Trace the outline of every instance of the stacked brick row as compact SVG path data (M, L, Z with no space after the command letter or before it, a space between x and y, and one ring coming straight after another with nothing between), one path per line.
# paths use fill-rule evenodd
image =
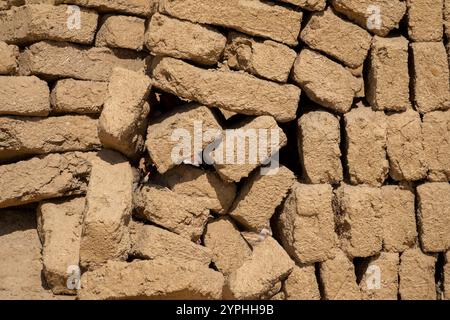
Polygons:
M450 39L450 4L449 0L272 0L161 0L0 0L0 232L35 210L39 240L0 233L2 251L11 241L38 242L29 247L42 249L42 263L36 260L53 295L76 295L80 299L166 298L179 299L403 299L450 299L450 73L445 43ZM267 158L260 158L256 164L220 164L193 166L194 151L175 164L171 155L177 144L171 137L174 128L196 134L195 122L202 122L202 136L211 128L222 134L225 129L274 129L279 132L280 144L268 157L280 152L284 156L277 174L262 174ZM81 270L80 287L68 285L74 275L72 266ZM6 270L15 270L6 262L0 262L0 279L12 276ZM1 292L14 297L13 289L0 286ZM30 277L40 277L35 268L27 268ZM212 141L202 141L199 146L202 151ZM15 261L19 273L23 263Z

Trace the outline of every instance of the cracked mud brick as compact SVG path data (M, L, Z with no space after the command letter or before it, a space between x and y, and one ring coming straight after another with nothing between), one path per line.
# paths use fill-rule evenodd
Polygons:
M411 109L405 112L392 114L388 115L387 120L388 124L387 135L387 154L390 165L390 175L394 180L401 181L416 181L426 178L428 169L427 168L425 151L424 150L424 136L422 130L422 123L420 115Z
M200 202L184 194L179 194L161 186L153 185L146 185L140 190L136 192L134 199L135 208L138 216L166 229L193 241L197 241L202 235L209 216L209 210Z
M139 223L132 223L130 226L131 248L130 255L145 260L155 260L160 258L164 258L175 261L177 263L187 263L190 261L196 261L208 267L212 259L212 252L208 249L176 234L152 225L146 225Z
M308 182L316 184L323 183L335 184L343 180L343 169L341 161L341 152L340 148L341 138L340 123L339 118L331 113L324 111L312 111L303 115L298 121L298 146L303 172Z
M411 190L405 189L393 185L391 186L384 186L381 188L382 202L382 215L383 237L383 247L385 251L394 252L402 252L413 246L417 238L415 204L415 195Z
M46 116L49 114L50 110L49 88L47 83L34 76L26 77L0 76L0 115L11 115L34 116Z
M12 74L16 72L18 68L18 63L19 49L17 46L13 45L8 45L7 43L0 41L0 75L3 75Z
M80 247L80 261L82 268L93 269L111 260L126 260L130 246L128 226L133 208L133 171L127 159L117 152L109 150L101 150L93 161L91 174L86 197L86 204L84 215L83 228Z
M152 120L148 127L146 145L149 154L159 173L164 173L178 164L185 162L192 163L197 155L196 152L202 152L205 147L214 140L215 136L208 140L206 135L209 130L221 132L222 128L215 117L211 109L194 103L191 103L177 108L170 112ZM190 149L187 153L180 150L180 144ZM194 144L194 139L199 139L199 146ZM200 131L205 140L198 136ZM185 136L189 134L189 138Z
M399 281L399 292L402 300L436 300L435 267L437 259L435 256L426 254L417 248L412 248L404 252L400 258Z
M158 57L153 62L151 69L155 87L188 100L193 100L211 107L216 107L241 114L257 116L262 115L270 115L280 122L287 122L295 119L301 92L299 88L290 84L280 84L259 79L246 73L217 70L205 70L177 59L166 57Z
M293 81L298 84L310 99L320 105L326 108L339 113L345 113L350 110L354 99L357 93L361 88L361 83L346 69L341 65L314 51L307 49L303 49L295 61L292 76Z
M333 257L332 253L334 248L337 244L337 237L335 229L333 203L334 199L332 186L328 185L307 185L295 183L290 194L287 198L282 208L278 224L279 231L283 246L290 255L297 263L304 264L309 264L324 261Z
M161 258L155 260L126 262L110 261L105 265L93 271L84 273L81 279L82 286L79 296L81 300L92 300L144 299L195 300L202 300L221 299L224 280L223 275L195 261L175 263L171 260Z
M417 42L438 42L442 41L443 35L443 9L444 5L443 0L407 0L408 14L408 32L410 40Z
M67 288L70 268L78 267L79 261L79 254L83 215L85 204L85 198L75 198L40 203L37 211L38 231L42 244L43 271L47 285L49 285L54 294L68 294L75 295L77 291Z
M77 25L75 20L72 28L70 17L70 8L65 5L57 6L46 4L34 4L17 7L13 7L10 11L5 11L0 13L0 41L4 41L11 44L21 44L45 40L66 41L84 44L92 44L95 34L97 28L98 14L94 11L82 8L79 10L81 24Z
M419 233L423 252L444 252L450 249L450 184L446 182L440 183L426 183L417 187L418 215L418 219Z
M404 111L411 107L409 87L408 52L408 42L404 37L383 38L375 36L372 42L372 46L370 54L370 67L368 76L367 97L369 103L375 110L398 111Z
M386 115L382 112L373 111L369 108L364 106L360 106L345 115L346 142L347 152L346 160L350 176L350 180L352 184L366 184L372 186L381 186L385 180L389 171L389 163L387 159L386 149L387 135L387 126Z
M167 55L175 58L191 60L198 63L208 65L215 65L219 60L224 50L226 42L226 37L217 30L211 27L197 24L187 21L180 20L156 13L152 17L146 35L145 43L147 47L153 55Z
M119 12L131 15L135 15L144 17L148 17L156 8L157 0L113 0L115 1L107 0L56 0L56 4L64 3L71 4L94 9L97 11L104 13L113 12Z
M223 217L209 223L206 228L204 239L205 246L211 250L212 254L212 260L217 269L226 276L241 267L246 260L251 256L252 250L242 236L232 220L227 217Z
M428 180L435 182L439 182L450 181L450 156L449 158L450 150L450 110L443 112L439 111L427 113L423 118L423 127L424 145L426 161L429 170L428 173Z
M444 0L444 25L445 29L444 29L447 40L449 40L450 38L450 1L448 0Z
M370 259L365 267L367 268L362 278L360 285L363 300L398 300L398 286L399 262L400 262L398 253L387 253L383 252L378 255Z
M351 68L356 68L362 65L369 51L371 40L371 36L367 31L352 23L342 19L334 13L331 8L323 12L314 13L301 33L301 39L311 48L322 52L330 56L335 58Z
M287 277L295 265L281 246L273 238L269 237L255 247L250 258L245 261L243 265L232 273L227 280L225 292L235 299L242 300L255 299L259 298L271 290L275 284Z
M187 20L198 23L209 24L230 28L247 34L267 38L293 46L297 45L303 13L299 11L286 8L281 6L253 0L217 0L213 2L206 0L162 0L159 8L160 12L183 20Z
M295 180L295 175L287 168L282 166L266 176L258 171L254 172L244 183L234 203L233 208L229 214L247 229L251 231L259 232L263 229L270 225L269 221L274 214L276 209L287 195Z
M450 104L449 67L447 54L443 43L411 43L413 62L413 73L414 101L416 110L422 114L433 111L440 110L445 110L450 108Z
M222 214L226 214L229 210L236 196L237 188L234 183L223 181L216 172L203 170L194 166L180 165L166 172L161 178L164 184L176 193L188 196L203 204L207 208L216 213Z
M107 95L108 87L108 82L87 81L68 79L64 79L56 82L56 84L51 93L51 99L52 111L59 114L69 113L84 114L91 114L95 115L101 113Z
M0 208L16 206L22 205L48 199L57 198L65 196L85 194L91 168L91 161L95 154L91 153L72 152L64 154L53 154L15 163L0 166Z
M361 293L358 286L353 263L341 249L335 249L334 258L321 263L320 264L320 279L324 294L324 298L328 300L361 300Z
M99 47L105 46L115 48L121 48L139 51L143 49L145 29L145 20L139 18L127 16L107 16L102 23L96 35L96 40L95 45Z
M342 249L351 257L370 257L380 252L382 248L383 235L382 222L382 193L380 188L373 188L365 186L356 186L342 185L336 192L340 210L338 218L338 227L341 244Z
M321 11L325 9L326 5L326 0L275 0L277 1L292 4L300 7L301 8L312 11Z
M42 118L34 117L4 117L0 118L0 126L2 129L0 133L0 139L1 143L0 152L0 161L16 159L25 156L52 153L59 153L73 151L93 151L98 150L101 146L97 131L97 120L84 116L72 116Z
M377 35L384 37L388 35L391 30L397 29L406 11L406 2L402 0L331 0L332 4L335 10L349 18L360 26ZM380 14L380 24L378 25L377 17L374 15L378 13L378 9Z
M72 78L80 80L105 81L109 81L113 68L120 67L135 71L143 72L145 67L145 62L141 55L134 52L104 48L88 48L63 42L44 41L36 43L28 47L19 57L20 68L19 71L22 75L37 75L42 77L51 79L66 78Z
M0 261L0 299L5 300L15 300L28 299L33 300L50 299L54 298L51 293L51 291L45 290L42 286L41 272L42 268L41 244L36 229L36 217L33 210L14 210L4 209L0 211L0 253L2 257Z
M263 165L274 165L276 161L275 156L287 143L287 138L284 132L278 125L274 118L267 116L261 116L256 118L246 119L241 121L226 129L222 136L222 140L211 155L211 159L215 161L214 166L221 178L227 181L231 181L238 182L250 175L253 170ZM266 170L260 167L259 171Z
M124 154L128 157L134 159L144 150L145 140L145 135L147 127L147 118L150 111L150 106L146 100L150 92L151 86L151 79L144 74L121 68L114 68L108 86L108 97L105 102L98 124L98 134L103 146L109 148L117 150Z
M239 33L231 32L228 37L228 42L224 54L224 58L231 69L238 70L242 70L266 79L283 83L287 82L290 72L297 55L295 51L285 45L269 40L260 41Z
M284 289L286 296L286 300L320 300L321 298L318 283L316 278L315 269L315 265L301 266L296 265L293 270L284 283Z

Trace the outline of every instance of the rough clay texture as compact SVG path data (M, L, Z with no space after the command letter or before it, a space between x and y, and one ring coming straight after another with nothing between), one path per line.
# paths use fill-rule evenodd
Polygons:
M335 229L333 203L333 191L331 185L304 185L297 183L292 187L291 193L286 200L280 216L278 226L283 245L289 254L294 258L297 263L304 264L310 264L324 261L333 257L333 250L337 243L337 237L335 233Z
M119 68L115 68L112 73L108 87L108 96L105 102L98 124L98 130L100 141L104 147L116 150L121 152L129 158L135 158L143 151L145 142L145 131L148 123L147 118L150 111L150 107L146 100L149 94L151 87L151 80L145 75L125 69Z
M406 11L406 2L402 0L331 0L334 9L370 32L383 37L388 35L390 31L397 28ZM374 10L369 10L370 6L377 6L382 14L381 24L376 24L377 20L371 20L370 18L374 12ZM373 23L368 23L370 21Z
M299 88L290 84L283 85L259 79L250 75L236 72L212 70L205 70L176 59L165 57L154 60L152 67L152 73L155 87L189 100L194 100L202 104L240 113L247 115L270 115L280 122L287 122L295 119L295 114L297 110L301 92Z
M133 187L133 173L129 162L119 154L114 151L104 150L99 153L92 163L92 170L86 197L86 204L84 215L82 234L80 248L80 263L85 268L92 269L105 263L110 260L126 260L130 244L128 225L131 218Z
M341 140L341 132L339 118L328 112L324 111L313 111L303 115L298 122L298 146L303 172L308 182L313 183L323 183L336 184L343 180L343 171L340 146Z
M0 299L144 299L369 300L450 299L450 71L450 0L0 0Z
M434 277L435 273L435 266L437 258L432 255L427 255L417 248L411 248L404 252L400 257L399 280L400 281L399 288L400 296L402 300L436 300L436 286Z

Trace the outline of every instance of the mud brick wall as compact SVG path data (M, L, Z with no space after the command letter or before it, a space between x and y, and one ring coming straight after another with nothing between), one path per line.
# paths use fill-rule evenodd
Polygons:
M0 0L0 299L277 299L333 300L338 299L450 299L450 20L450 0ZM180 136L191 137L180 150ZM250 150L256 144L259 150L256 159ZM242 134L257 131L256 140Z

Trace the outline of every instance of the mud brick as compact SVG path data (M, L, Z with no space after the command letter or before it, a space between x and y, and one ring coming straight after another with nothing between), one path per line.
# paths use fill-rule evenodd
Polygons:
M83 214L85 206L85 198L73 198L41 203L37 209L38 229L39 235L42 242L42 247L43 271L47 285L49 285L54 294L76 294L76 290L68 288L68 282L71 271L79 267L79 253L82 228Z
M292 76L293 81L299 85L311 100L326 108L339 113L345 113L350 110L355 96L361 89L361 82L341 65L314 51L307 49L303 49L295 61Z
M33 44L20 55L19 59L20 67L19 72L23 75L28 75L33 74L51 79L66 78L72 78L80 80L105 81L109 81L112 71L114 67L120 67L135 71L139 71L143 72L145 68L145 61L139 54L127 51L113 50L106 48L88 48L61 42L50 42L46 41Z
M121 48L135 50L139 51L143 49L145 29L145 20L139 18L127 16L107 16L102 23L102 24L97 33L96 38L95 45L99 47L107 46L113 48Z
M28 155L34 155L52 153L59 153L73 151L93 151L98 150L101 146L97 131L97 120L84 116L70 116L42 118L34 117L4 117L0 118L0 126L2 130L0 134L0 139L2 142L0 149L0 161L16 159Z
M251 35L267 38L293 46L297 45L303 13L299 11L290 9L277 5L267 3L257 0L217 0L213 2L206 0L163 0L160 4L159 10L161 12L180 19L194 22L221 26L233 29Z
M86 206L84 214L83 229L80 247L80 262L82 267L86 269L93 269L111 260L126 260L130 247L130 241L128 227L133 207L133 186L134 178L132 169L127 159L115 151L107 150L102 150L92 162L92 169L86 197Z
M247 243L242 236L232 220L226 217L223 217L211 222L207 225L204 240L205 246L211 250L213 258L212 259L214 264L218 270L227 276L242 266L245 261L250 258L252 251Z
M108 97L105 102L99 121L98 131L100 140L103 146L120 151L128 157L134 159L144 150L145 140L145 135L147 127L147 118L150 111L150 106L146 100L150 92L151 86L151 79L144 74L121 68L115 68L112 73L108 87Z
M108 94L108 83L104 82L65 79L57 81L57 82L51 93L51 99L52 111L59 114L69 113L84 114L91 114L96 115L101 113L106 98Z
M445 32L447 40L450 40L450 1L448 0L444 0L444 22Z
M0 41L0 75L5 74L12 74L16 72L18 68L18 63L19 49L17 46L13 45L8 45L7 43Z
M311 48L322 52L335 58L351 68L356 68L362 65L368 53L372 37L367 31L352 23L342 19L334 13L331 8L323 12L314 13L301 33L301 39Z
M191 60L198 63L208 65L215 65L221 57L226 45L226 37L214 28L207 26L197 24L187 21L180 20L156 13L152 17L145 37L145 44L152 54L170 56L175 58Z
M155 87L188 100L193 100L205 105L220 108L242 114L255 116L262 115L270 115L280 122L287 122L295 119L301 92L298 87L288 84L280 84L262 80L245 73L216 70L205 70L173 58L155 58L152 67L152 74Z
M435 256L425 254L418 248L407 249L401 256L400 259L399 282L400 280L399 290L400 296L402 300L437 300L435 277L435 266L437 259Z
M442 41L443 35L443 11L444 5L443 0L407 0L408 14L408 32L410 40L417 42L438 42Z
M278 1L295 5L300 7L301 8L312 11L322 11L325 9L326 5L326 0L276 0Z
M276 159L272 159L287 143L287 138L283 131L278 125L274 118L267 116L262 116L252 119L246 119L228 128L224 133L221 141L214 152L211 155L212 160L215 160L214 166L221 178L227 181L231 181L238 182L250 175L252 171L262 165L266 165L268 161L272 161L271 165L275 165ZM257 154L251 154L251 152L257 152ZM266 170L262 168L258 170Z
M197 241L202 235L209 216L209 210L200 202L186 195L176 193L167 188L151 184L145 186L136 192L134 198L134 205L138 216L192 241Z
M360 284L363 300L397 300L398 296L398 290L399 286L398 282L399 266L400 261L398 253L389 253L383 252L378 255L371 258L367 263L367 268L363 276Z
M177 162L193 162L195 156L194 152L201 151L212 141L199 140L200 150L193 150L197 148L194 143L198 133L196 131L197 125L204 138L208 130L214 130L220 133L222 128L209 108L195 104L188 104L177 108L159 118L152 120L148 128L146 145L152 160L160 173L164 173L178 164ZM177 149L181 142L192 147L188 155L177 153L175 159L172 155ZM178 137L176 132L181 132L180 129L190 134L191 141L177 141L177 139L185 139L182 137Z
M332 186L328 185L304 185L299 183L295 183L290 194L286 200L282 208L278 224L279 232L283 245L286 250L295 261L300 264L310 264L327 260L333 258L333 250L337 243L337 237L335 229L333 203L334 199Z
M402 252L414 245L417 237L415 209L415 197L412 191L395 186L384 186L381 188L382 202L382 215L383 237L383 247L385 251L394 252Z
M205 207L216 213L222 214L226 214L229 210L236 196L237 187L234 183L230 183L222 180L217 173L210 171L206 171L196 167L187 165L180 165L170 170L161 177L162 181L174 192L194 198L199 202L203 203Z
M405 112L392 114L387 117L388 122L387 141L387 153L390 164L390 176L397 181L416 181L426 178L427 174L426 155L425 155L423 142L424 138L422 131L422 124L420 115L411 109Z
M298 122L298 146L303 172L306 178L307 182L317 184L321 183L336 184L343 180L343 169L341 161L341 153L340 148L341 138L339 118L328 112L324 111L312 111L303 115Z
M73 21L72 27L70 17L71 12L69 7L65 5L57 6L46 4L34 4L17 7L13 7L11 10L0 13L0 41L4 41L11 44L21 44L45 40L66 41L84 44L92 44L97 27L98 15L95 11L80 8L79 14L80 24L76 25L77 21Z
M370 67L368 76L367 97L370 104L375 110L398 111L404 111L412 106L409 100L410 94L409 87L408 50L408 42L404 37L383 38L376 36L373 39L370 57Z
M46 116L49 114L50 110L49 88L46 82L34 76L26 77L20 77L0 76L0 115L11 115L34 116Z
M450 108L449 66L445 48L443 43L415 43L411 44L413 59L413 64L414 72L413 76L414 98L415 107L417 111L423 114L429 112L437 110L445 110Z
M362 27L375 34L384 37L388 35L392 30L398 28L401 20L405 14L406 10L406 2L402 0L332 0L331 3L336 11L346 16L351 20L355 22ZM380 20L381 24L377 26L377 17L375 16L378 12L379 8ZM372 5L373 10L370 10Z
M141 261L137 260L130 263L115 261L110 261L105 265L93 271L84 273L81 279L82 287L79 293L79 299L84 300L149 299L190 300L201 300L221 299L224 279L222 274L194 261L176 263L172 260L164 259L158 259L147 261Z
M64 196L77 195L85 194L91 168L91 160L95 154L89 153L74 152L63 154L53 154L15 163L0 166L0 208L16 206Z
M315 265L300 266L296 265L293 270L284 283L284 289L286 296L286 300L320 300L321 298L318 283L316 278L315 269Z
M337 198L339 203L340 211L338 218L338 228L343 250L351 257L370 257L380 252L382 248L383 235L382 222L382 193L380 188L375 188L364 186L354 186L344 185L337 190Z
M387 129L387 123L385 113L373 111L369 108L361 106L345 115L346 140L347 150L347 163L349 170L351 184L365 184L373 186L381 186L383 183L389 171L389 164L386 155Z
M269 237L261 243L255 247L250 258L239 268L230 275L227 281L225 290L235 299L258 299L269 291L280 281L285 279L293 269L295 264L281 246L273 238Z
M320 279L324 292L324 298L328 300L360 300L362 297L358 286L353 263L341 249L336 249L334 258L321 263L320 266Z
M275 210L281 203L288 193L295 180L295 175L287 168L282 165L279 169L275 169L271 174L262 175L259 171L254 172L245 182L241 189L230 213L230 216L235 219L247 229L251 231L259 232L269 225L269 221L275 212Z
M231 32L228 37L228 41L223 58L227 60L227 64L231 69L242 70L266 79L283 83L287 82L291 69L297 56L295 51L284 45L270 40L260 41L239 33Z
M104 13L113 12L117 12L145 17L147 17L156 10L157 0L113 0L115 1L107 0L56 0L56 4L63 3L71 4L94 9L97 11Z
M172 260L177 263L193 261L196 261L208 267L212 259L212 253L209 249L195 243L176 234L155 226L138 223L133 222L130 226L130 235L132 244L130 254L135 257L146 260L155 260L161 258Z
M418 221L420 238L422 246L422 250L425 252L444 252L450 250L450 184L446 182L440 183L427 183L417 187L418 215Z
M423 118L423 127L424 145L426 160L429 169L428 176L429 181L438 182L450 181L450 157L448 156L450 153L450 110L443 112L439 111L427 113Z

